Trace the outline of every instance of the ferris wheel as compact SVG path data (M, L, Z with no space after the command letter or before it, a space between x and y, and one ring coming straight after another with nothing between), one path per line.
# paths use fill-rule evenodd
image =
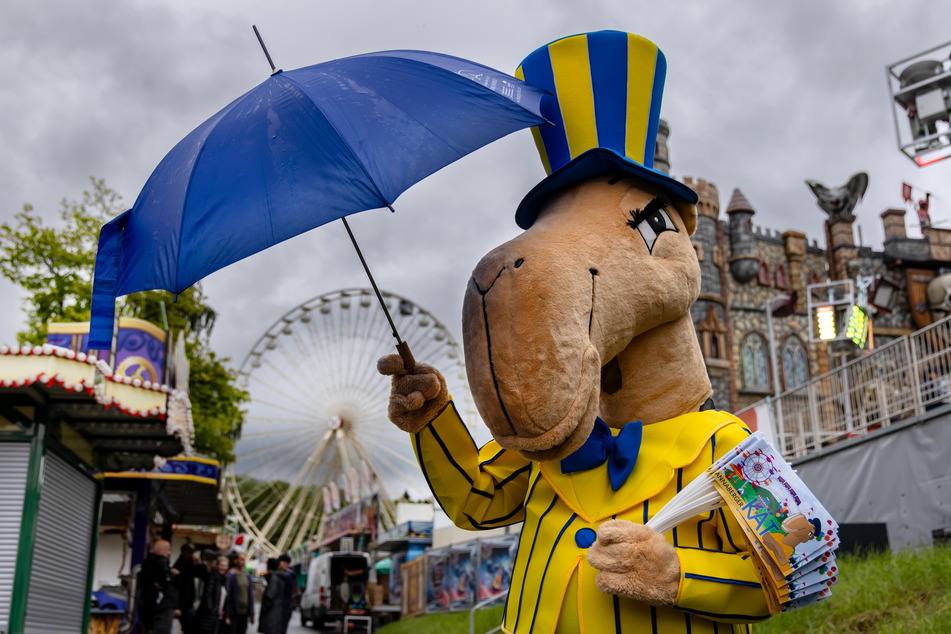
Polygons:
M228 472L229 505L249 537L249 550L257 547L273 555L300 544L317 533L322 514L376 492L389 501L408 493L417 499L431 496L412 451L410 437L390 423L386 414L391 380L376 371L376 359L394 351L394 339L381 307L371 289L346 289L315 297L288 311L259 337L239 369L239 382L250 394L248 413L235 449L236 460ZM470 426L478 417L469 392L461 350L445 326L428 312L404 297L382 292L399 334L410 346L416 358L441 370L458 409Z

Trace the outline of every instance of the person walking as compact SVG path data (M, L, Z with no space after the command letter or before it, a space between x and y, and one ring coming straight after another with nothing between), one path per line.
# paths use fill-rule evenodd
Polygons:
M283 622L282 609L282 602L284 581L283 576L279 571L279 561L275 558L270 558L267 563L267 573L265 577L266 587L262 598L258 632L262 634L280 634Z
M227 593L225 613L230 626L230 634L247 634L249 623L254 624L254 592L252 576L245 570L246 556L243 552L235 552L229 557L230 569L226 576L226 582L225 586Z
M139 573L140 596L141 600L140 607L141 621L147 634L171 634L172 625L178 605L178 593L174 580L177 570L170 567L169 558L171 546L167 540L159 539L154 542L149 553L143 563Z
M225 587L226 575L229 565L228 557L220 556L214 562L205 583L203 593L196 612L196 618L199 634L224 634L225 617L224 608L227 598L227 592Z
M291 560L290 556L286 553L278 556L279 567L278 574L282 575L283 586L281 600L282 617L280 634L287 634L289 623L293 613L295 596L297 589L296 574L290 566Z
M195 546L190 542L186 542L181 547L180 554L173 567L178 570L178 574L175 578L176 585L178 592L178 608L179 618L182 634L198 634L195 625L195 604L198 597L196 589L197 580L203 578L201 564Z

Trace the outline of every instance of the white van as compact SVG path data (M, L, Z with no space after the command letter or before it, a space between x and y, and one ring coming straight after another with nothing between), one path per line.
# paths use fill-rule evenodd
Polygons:
M349 606L353 597L362 594L364 598L365 615L370 616L371 612L366 600L367 583L376 582L376 572L372 564L371 555L363 552L329 552L317 556L310 563L307 574L305 590L300 600L301 623L305 626L310 626L318 630L342 631L342 622ZM359 613L359 605L349 613Z

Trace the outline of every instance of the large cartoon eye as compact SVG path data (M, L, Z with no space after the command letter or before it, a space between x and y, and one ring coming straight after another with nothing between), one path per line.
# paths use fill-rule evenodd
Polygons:
M632 229L636 229L644 240L649 252L652 253L653 247L659 235L666 231L678 231L671 220L666 210L668 202L660 198L654 198L647 204L643 210L634 210L630 212L631 218L627 223Z

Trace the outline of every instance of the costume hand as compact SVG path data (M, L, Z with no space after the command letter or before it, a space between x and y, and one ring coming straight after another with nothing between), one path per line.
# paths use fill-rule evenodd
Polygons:
M411 373L405 371L401 356L394 354L380 358L378 362L378 372L392 377L392 385L388 409L388 416L395 425L404 431L416 433L436 418L449 402L449 392L442 374L430 365L419 363Z
M589 563L600 571L595 581L602 592L636 599L652 605L673 605L676 599L680 580L680 563L674 547L659 533L645 526L624 520L612 520L599 525L597 541L590 547L587 557Z

